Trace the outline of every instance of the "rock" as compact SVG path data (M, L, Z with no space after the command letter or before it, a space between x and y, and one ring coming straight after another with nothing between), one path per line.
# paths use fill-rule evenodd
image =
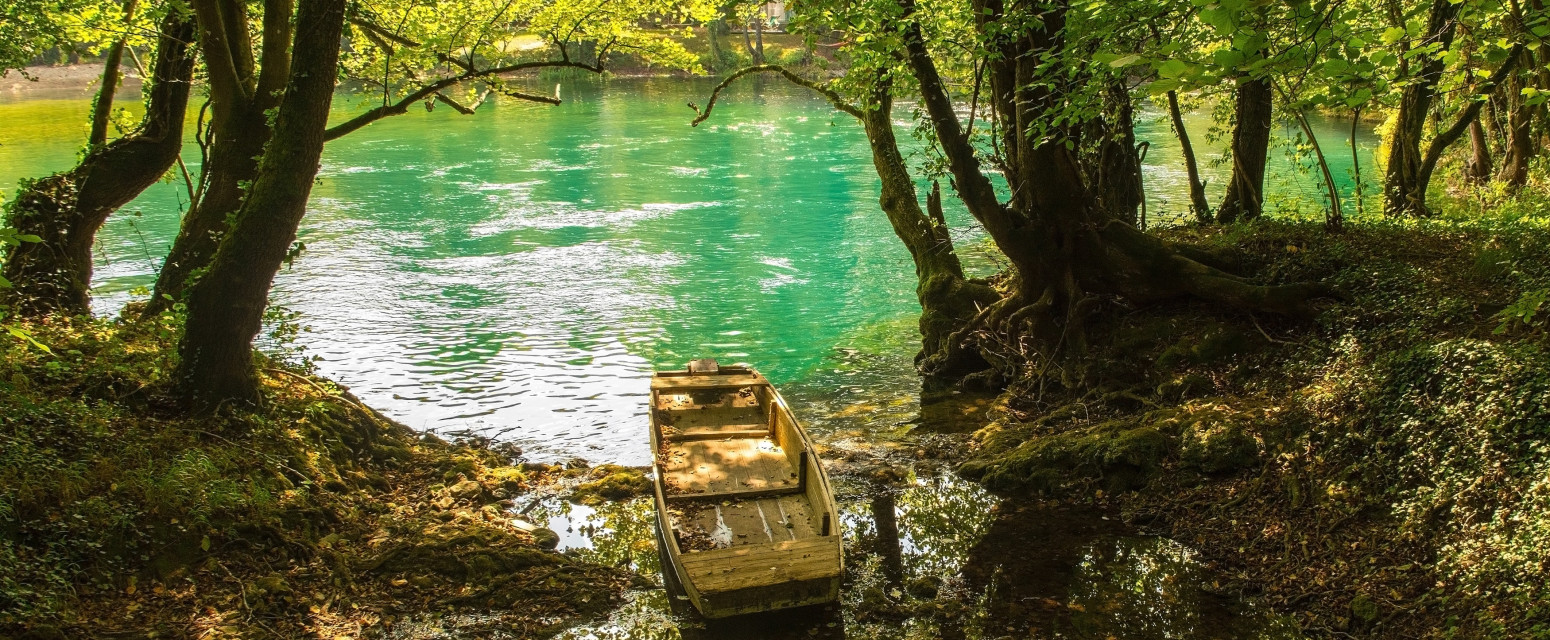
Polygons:
M557 548L560 541L560 536L555 532L547 528L538 528L531 532L536 544L541 548L551 550Z
M449 490L450 495L454 498L462 500L476 500L483 492L483 487L479 483L465 479L452 486Z

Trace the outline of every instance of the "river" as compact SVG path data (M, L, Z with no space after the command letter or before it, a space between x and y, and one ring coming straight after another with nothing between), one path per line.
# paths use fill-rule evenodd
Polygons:
M964 623L943 628L938 617L909 615L903 623L917 636L997 637L999 626L1037 637L1287 637L1284 623L1203 587L1209 576L1185 547L1120 526L1115 514L1054 512L1036 504L1005 502L908 455L937 431L973 427L922 420L910 359L918 343L912 263L877 206L877 182L861 127L813 95L777 81L748 81L725 93L711 121L692 129L687 101L702 101L711 83L676 79L534 81L529 90L560 95L560 107L497 101L466 117L444 107L390 118L329 144L299 240L306 248L278 278L272 299L307 328L291 343L266 346L315 361L318 370L401 422L448 436L484 436L518 444L531 459L646 464L645 401L649 371L703 356L753 363L778 384L826 446L908 469L905 479L879 490L859 471L838 470L852 570L842 615L805 621L795 634L887 637L892 620L865 619L868 598L890 600L926 579L966 604ZM150 286L189 196L178 179L157 185L111 219L99 235L95 301L97 312L111 315ZM0 184L12 195L16 181L69 167L83 138L89 99L0 101ZM637 554L648 508L634 501L603 515L565 503L548 503L538 512L565 535L571 552L655 570L653 554ZM1188 200L1176 142L1161 111L1147 108L1136 134L1151 145L1144 165L1151 223L1178 223ZM604 624L574 631L572 637L650 637L671 617L662 592L645 590ZM1320 181L1277 150L1267 187L1272 205L1317 212ZM1211 162L1225 143L1202 112L1188 117L1213 202L1226 182L1227 167ZM961 205L947 212L970 268L985 275L997 267ZM1349 123L1315 118L1316 131L1349 191ZM1032 535L1046 544L1032 565L1006 564L1001 557ZM368 107L339 99L336 120ZM878 535L887 513L896 513L895 536ZM1365 129L1359 141L1368 168L1373 140ZM191 142L185 157L197 175L198 150ZM880 538L901 551L876 554Z

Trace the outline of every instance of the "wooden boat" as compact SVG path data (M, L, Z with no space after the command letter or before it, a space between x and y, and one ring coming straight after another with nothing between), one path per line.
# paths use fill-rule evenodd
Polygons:
M651 383L651 439L655 457L655 500L665 574L707 619L829 602L838 599L842 565L838 514L828 480L807 436L780 395L762 375L747 367L718 366L714 360L696 360L685 370L655 373Z

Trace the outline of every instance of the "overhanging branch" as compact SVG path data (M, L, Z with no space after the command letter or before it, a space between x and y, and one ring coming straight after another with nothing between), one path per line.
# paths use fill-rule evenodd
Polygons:
M599 73L603 71L600 65L591 65L561 60L522 63L482 70L471 70L459 75L426 84L393 104L379 106L326 130L324 136L325 141L331 141L360 129L383 118L407 113L409 107L420 101L439 93L451 87L467 81L537 68L572 67ZM515 98L554 105L560 104L560 99L505 90L501 93Z
M709 118L720 93L738 79L751 74L767 72L780 74L789 81L800 86L813 90L828 99L835 108L859 119L863 117L859 108L846 102L836 91L825 86L801 77L779 65L770 65L766 64L748 67L731 74L714 88L703 111L694 102L687 105L697 113L697 117L691 122L691 126L696 126Z

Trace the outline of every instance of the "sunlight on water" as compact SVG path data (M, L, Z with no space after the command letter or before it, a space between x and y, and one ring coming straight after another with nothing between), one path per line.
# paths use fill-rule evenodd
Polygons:
M749 81L726 93L713 119L694 129L685 102L704 98L709 81L663 80L566 81L564 106L498 103L468 117L443 109L387 119L328 145L300 239L306 250L277 280L273 302L300 313L309 331L299 339L324 374L344 383L363 399L409 425L450 435L476 434L517 442L538 460L581 456L593 462L645 463L644 398L649 372L703 356L753 363L794 397L843 401L828 390L914 389L907 362L915 347L912 265L880 211L868 147L858 125L813 95L778 81ZM95 293L98 313L113 313L152 280L188 199L184 184L158 183L107 223L99 237ZM16 180L65 168L74 161L89 104L86 100L0 101L0 188L13 193ZM1146 169L1153 221L1178 215L1184 187L1176 169L1176 143L1160 111L1141 117L1137 136L1152 143ZM972 269L987 274L995 261L973 254L982 237L950 197L949 216ZM1209 117L1197 113L1189 123L1204 157L1221 147L1206 141ZM1277 189L1293 195L1315 180L1283 170ZM1224 166L1205 166L1213 197L1226 182ZM339 120L366 107L342 98L334 109ZM1320 121L1321 135L1343 141L1342 123ZM881 413L901 422L912 406L906 399ZM904 366L868 372L873 355ZM190 145L185 157L197 174L199 151Z

